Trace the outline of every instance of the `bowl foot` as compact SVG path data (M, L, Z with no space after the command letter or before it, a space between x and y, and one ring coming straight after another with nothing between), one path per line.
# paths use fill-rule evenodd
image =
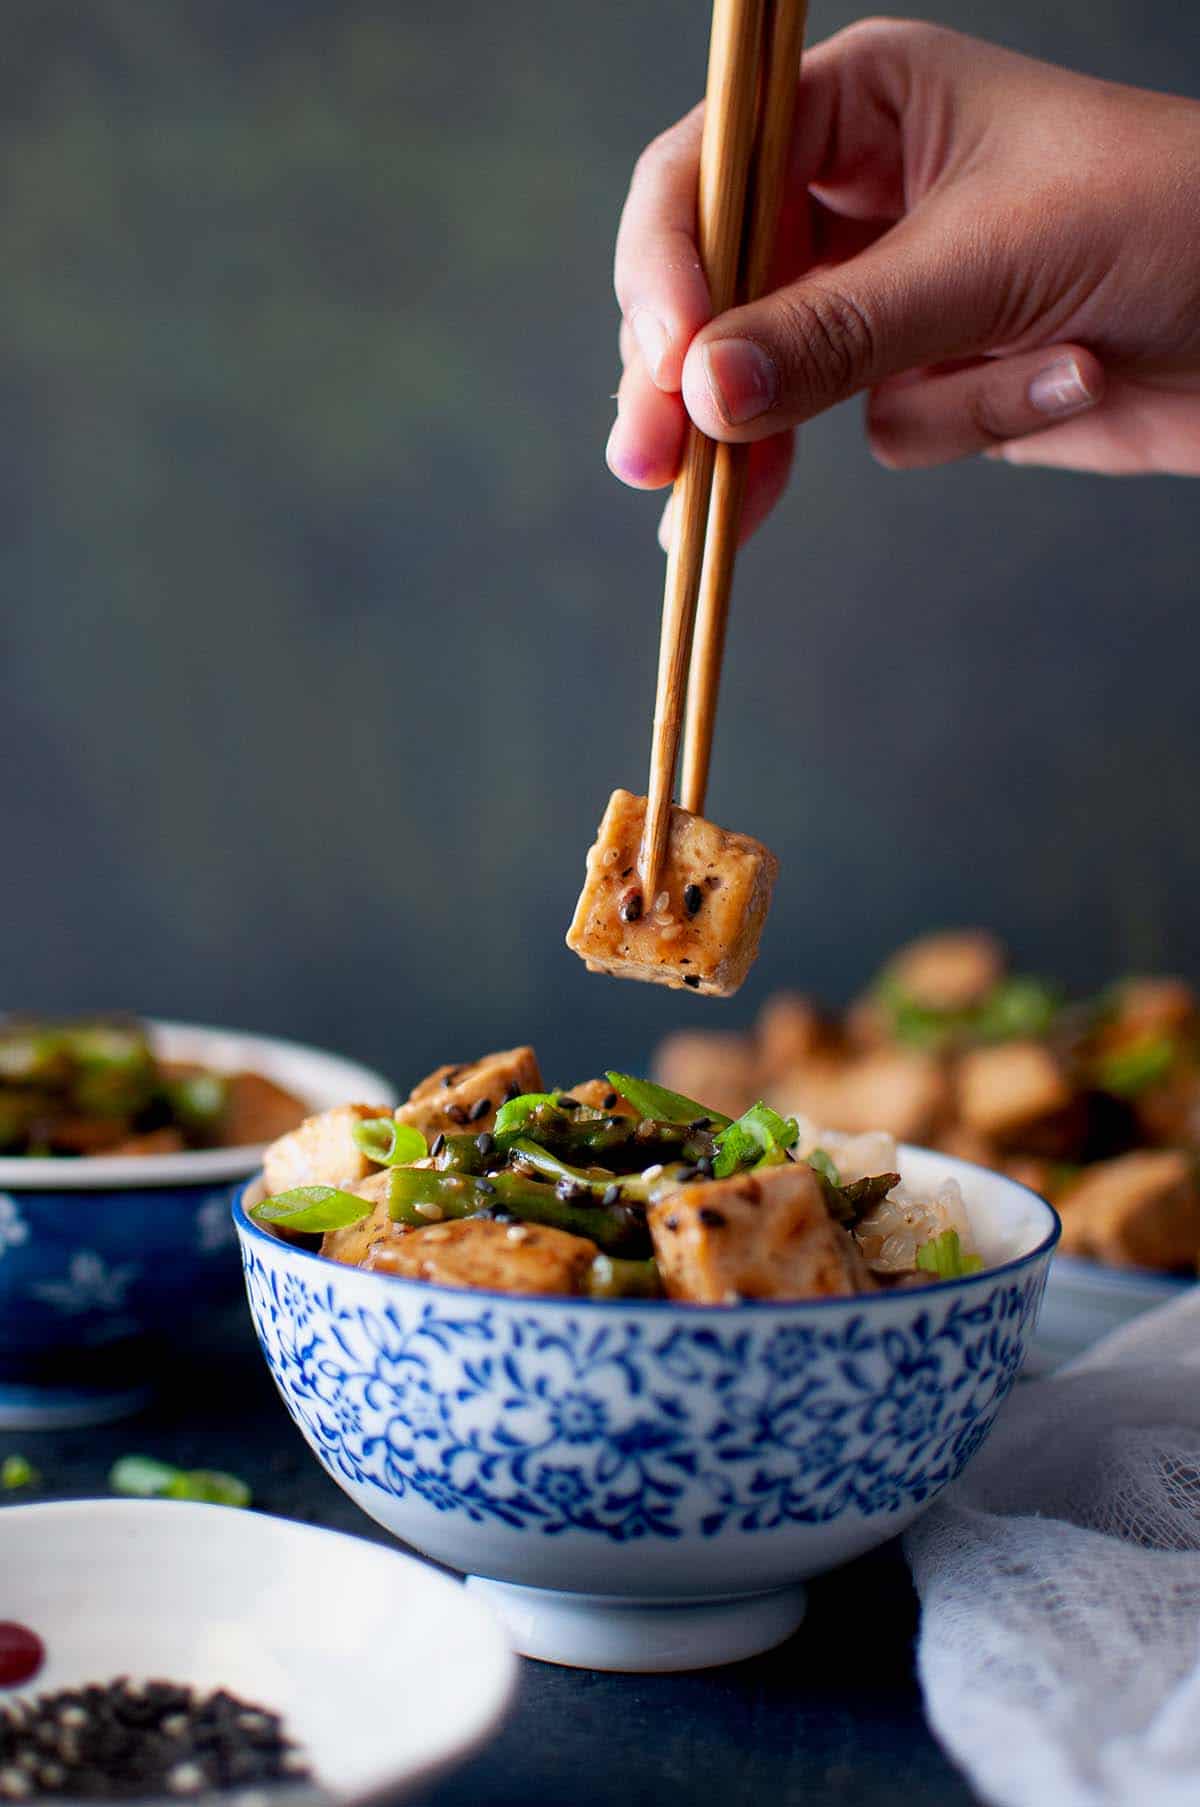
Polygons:
M746 1659L774 1647L791 1635L803 1620L807 1594L801 1584L763 1594L694 1601L642 1601L526 1587L470 1576L466 1586L486 1600L502 1620L517 1651L525 1656L565 1666L621 1672L675 1672L710 1667Z
M131 1415L141 1409L153 1395L153 1387L143 1386L109 1391L0 1384L0 1430L36 1430L92 1426L112 1422Z

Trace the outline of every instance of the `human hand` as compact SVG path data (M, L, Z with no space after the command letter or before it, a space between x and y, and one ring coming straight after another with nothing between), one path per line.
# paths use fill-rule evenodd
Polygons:
M760 523L786 485L793 428L842 400L867 390L867 433L874 455L890 467L930 466L983 451L1012 463L1054 465L1102 473L1200 473L1200 103L1082 77L934 26L882 19L856 25L809 52L804 63L772 294L713 319L695 242L697 181L703 111L700 106L649 146L636 167L619 232L615 267L624 369L607 457L616 476L637 488L662 488L677 472L688 416L714 439L753 443L742 535Z

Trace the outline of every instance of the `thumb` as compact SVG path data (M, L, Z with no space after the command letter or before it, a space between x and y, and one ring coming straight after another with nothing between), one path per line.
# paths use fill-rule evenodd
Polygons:
M717 440L752 441L797 425L859 392L902 372L980 353L993 344L999 327L997 298L1011 286L999 273L988 273L975 245L963 244L961 236L912 217L847 262L819 270L751 304L726 312L699 332L690 345L683 368L682 393L689 415L700 429Z

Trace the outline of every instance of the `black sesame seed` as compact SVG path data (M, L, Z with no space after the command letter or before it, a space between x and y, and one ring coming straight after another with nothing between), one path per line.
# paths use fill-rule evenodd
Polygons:
M486 1096L478 1099L472 1104L467 1112L467 1121L472 1122L478 1121L492 1109L491 1102Z
M622 921L628 924L635 923L641 919L643 912L643 901L640 891L635 889L622 899L618 913Z
M443 1088L448 1089L457 1083L463 1069L459 1068L452 1068L442 1078L442 1084Z
M694 916L699 910L703 901L703 894L700 887L694 883L690 883L684 887L683 898L685 909L690 916Z
M711 1207L702 1207L698 1213L698 1218L702 1226L713 1229L726 1228L727 1220L723 1213Z
M495 1144L491 1132L483 1131L475 1138L475 1147L480 1155L486 1157L493 1151Z
M629 877L633 870L633 866L627 866L620 875L623 880Z
M710 1180L713 1176L713 1163L710 1157L703 1157L696 1163L697 1175Z
M694 989L699 988L701 981L700 976L690 974L685 976L683 981L684 985Z
M710 1127L711 1119L706 1116L702 1116L687 1124L687 1130L688 1134L694 1134Z
M697 1177L698 1169L695 1165L682 1167L676 1175L679 1184L685 1184Z
M429 1152L431 1157L436 1157L441 1153L445 1146L446 1139L444 1133L438 1132L430 1146Z
M614 1109L618 1102L618 1095L614 1090L607 1093L602 1101L602 1109L606 1111L610 1111Z
M621 1200L621 1187L617 1184L612 1184L606 1190L602 1196L601 1203L608 1208L615 1205Z
M491 1181L485 1178L481 1178L476 1181L475 1190L480 1194L487 1196L492 1196L496 1194L497 1188Z
M557 1102L560 1108L568 1110L576 1110L582 1108L580 1101L572 1096L564 1094L559 1096Z
M450 1121L461 1126L467 1122L467 1113L460 1104L449 1104L445 1110L445 1115Z
M664 1219L666 1230L674 1232L679 1230L679 1217L675 1214L670 1214Z

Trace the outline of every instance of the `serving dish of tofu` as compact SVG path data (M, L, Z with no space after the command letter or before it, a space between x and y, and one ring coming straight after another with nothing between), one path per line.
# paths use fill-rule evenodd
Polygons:
M262 1197L250 1208L254 1219L284 1237L303 1239L329 1261L412 1280L497 1292L672 1300L712 1306L749 1300L842 1297L963 1277L983 1266L955 1181L926 1194L903 1185L895 1140L886 1134L839 1135L755 1102L736 1118L651 1082L615 1071L570 1089L546 1090L533 1049L520 1046L469 1064L438 1068L387 1116L356 1102L333 1107L280 1138L265 1153Z
M706 1097L734 1115L756 1098L852 1134L872 1126L1010 1175L1052 1202L1063 1217L1062 1255L1115 1268L1195 1277L1200 1259L1200 999L1177 977L1145 976L1123 979L1094 998L1071 1002L1058 986L1011 972L1004 946L983 930L928 935L897 953L867 990L841 1015L826 1011L811 997L786 992L772 997L748 1032L685 1030L659 1044L653 1072L663 1084Z

